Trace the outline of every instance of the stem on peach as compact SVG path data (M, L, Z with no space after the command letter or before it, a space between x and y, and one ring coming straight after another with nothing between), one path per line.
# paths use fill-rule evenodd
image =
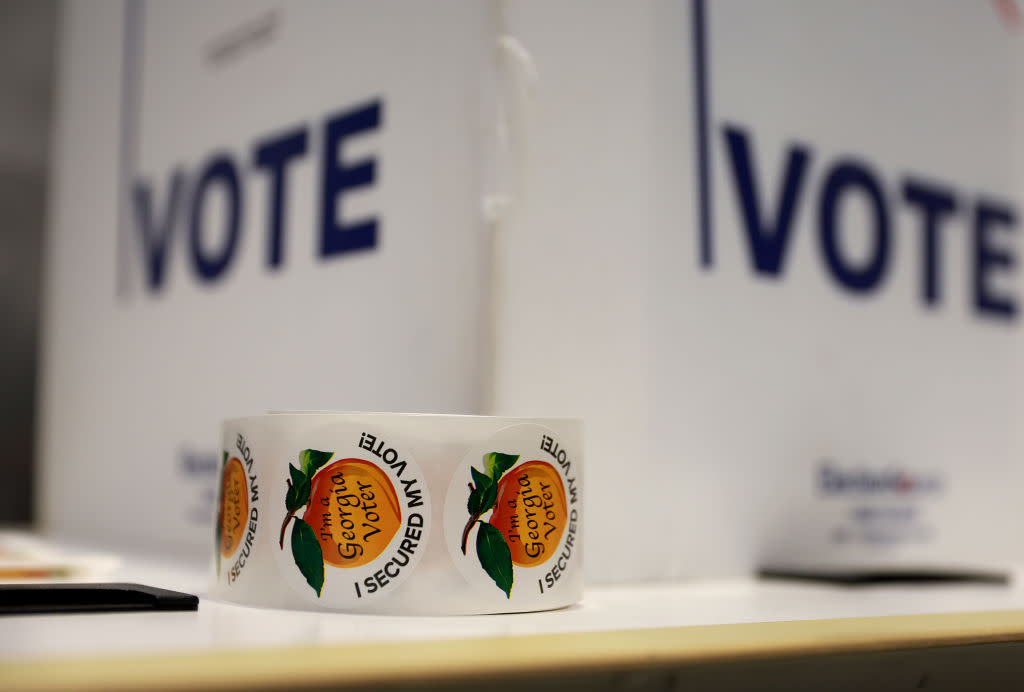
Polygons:
M286 528L288 524L295 515L295 510L290 510L286 516L283 523L281 528L280 539L280 546L283 550L283 545Z
M472 527L482 514L482 512L478 512L472 515L464 530L461 542L461 549L463 554L466 555L468 536ZM474 483L467 483L471 493L475 491Z
M478 521L481 515L480 513L472 516L465 528L462 536L461 547L463 553L465 556L467 549L467 545L469 533L474 524Z

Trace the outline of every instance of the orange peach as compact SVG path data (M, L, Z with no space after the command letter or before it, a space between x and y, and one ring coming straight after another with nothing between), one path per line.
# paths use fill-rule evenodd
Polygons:
M222 556L227 559L234 553L240 543L248 521L249 507L245 472L241 460L233 457L225 464L222 472L220 502L218 516L221 535L220 550Z
M529 461L510 470L499 480L496 505L488 522L502 533L510 550L513 563L522 566L534 566L545 562L556 550L566 526L568 513L564 488L558 472L551 464L541 461Z
M302 518L312 527L321 544L325 563L346 569L370 563L384 551L400 528L402 517L397 494L391 481L383 471L372 463L358 459L342 459L328 465L314 475L309 504Z

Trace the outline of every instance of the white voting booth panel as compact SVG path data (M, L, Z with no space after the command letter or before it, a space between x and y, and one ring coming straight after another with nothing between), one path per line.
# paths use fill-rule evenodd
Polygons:
M586 424L588 526L583 555L591 583L744 573L759 565L845 569L987 567L1021 558L1016 546L1020 387L1019 32L1001 3L913 2L509 2L500 3L365 4L153 3L67 5L63 26L43 374L41 516L50 529L160 545L207 547L217 424L225 417L270 408L400 410L584 417ZM487 133L498 121L487 96L510 78L494 66L496 45L515 56L523 106L509 113L513 190L490 267L480 207L499 159Z
M485 93L493 63L487 7L463 3L184 3L134 2L65 5L61 34L58 130L55 138L43 361L39 514L47 529L195 552L210 550L214 477L220 465L219 421L272 408L478 412L482 359L479 329L486 296L481 199L483 154L493 122Z
M997 5L948 2L724 2L514 4L508 25L532 54L538 75L523 206L502 242L502 306L497 367L499 413L539 404L536 414L571 408L587 419L589 475L588 579L635 580L744 572L757 567L869 569L995 566L1020 557L1016 492L1019 480L1020 234L1017 158L1020 33ZM546 339L511 339L524 322ZM528 267L530 280L513 280L514 267Z

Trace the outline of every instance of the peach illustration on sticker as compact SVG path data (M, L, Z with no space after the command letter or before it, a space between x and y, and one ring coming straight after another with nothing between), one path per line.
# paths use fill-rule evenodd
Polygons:
M215 524L215 555L217 579L221 578L222 560L231 560L227 575L227 584L232 584L240 577L254 548L259 522L259 486L251 448L243 435L239 434L236 439L235 453L223 451L217 502L217 516Z
M464 555L474 548L481 567L509 599L514 585L514 566L531 567L543 564L556 551L568 521L568 510L564 486L558 471L548 462L534 460L516 465L520 456L491 451L483 456L483 470L470 466L471 478L467 507L469 519L463 531L460 547ZM478 526L474 547L468 544L473 527Z
M219 494L218 513L215 535L217 570L219 576L221 560L232 557L241 542L248 520L249 511L248 502L248 493L245 470L240 459L236 457L229 457L229 453L225 451L223 455Z
M283 551L287 526L294 521L290 538L290 547L294 561L307 583L320 597L324 586L325 565L345 569L363 566L373 561L383 553L402 526L402 512L399 497L390 479L377 465L364 459L346 458L329 462L334 453L309 449L300 452L300 468L290 464L285 501L287 513L282 524L279 543Z

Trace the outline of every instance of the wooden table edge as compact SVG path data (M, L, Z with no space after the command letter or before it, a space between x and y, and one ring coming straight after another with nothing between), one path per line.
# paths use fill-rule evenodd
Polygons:
M529 674L567 674L776 659L1024 641L1024 609L978 612L770 622L454 639L332 644L302 647L225 649L157 654L116 654L0 663L0 688L7 690L179 690L184 689L251 690L327 686L358 689L370 685L456 681L481 676L494 677Z

